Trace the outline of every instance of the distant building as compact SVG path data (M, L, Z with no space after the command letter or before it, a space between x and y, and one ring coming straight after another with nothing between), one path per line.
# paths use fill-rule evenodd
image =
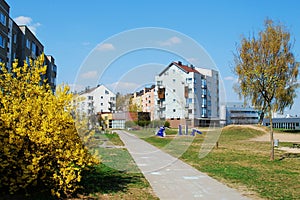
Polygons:
M97 115L97 114L106 113L111 113L115 112L116 108L116 95L106 87L103 85L98 85L97 87L91 88L87 88L86 90L79 93L80 101L77 109L80 113L84 113L88 116Z
M137 107L137 111L144 112L149 112L150 114L150 119L153 120L155 119L155 85L150 86L152 87L146 87L140 91L138 92L133 93L133 94L131 98L131 104L135 104Z
M295 130L300 130L300 117L287 117L283 118L272 118L273 129L274 128L280 129ZM266 126L270 126L270 120L269 118L265 118L263 121L263 125Z
M3 0L1 0L0 3L0 62L4 63L10 72L12 65L15 59L18 59L19 65L22 65L24 61L28 63L30 59L35 59L39 56L44 52L44 47L41 43L36 37L29 29L27 26L23 25L18 26L14 21L9 15L10 8L8 4ZM42 78L46 78L51 87L53 91L55 91L56 85L56 81L57 69L54 60L53 56L45 56L45 65L48 66L46 75Z
M103 113L99 115L102 121L100 125L101 126L105 129L107 128L112 129L125 129L125 122L128 121L137 121L138 119L138 112L133 112L123 111L125 112L107 113Z
M226 123L225 125L236 124L258 124L259 120L259 111L250 106L244 105L244 103L243 103L237 102L239 103L227 103L226 105L222 105L221 107L222 109L221 113L222 117Z
M192 65L190 66L184 65L180 62L173 62L166 67L159 75L155 77L156 85L155 92L156 90L155 103L155 118L162 120L169 120L171 127L178 127L179 124L187 124L192 127L197 126L219 125L219 81L218 72L210 69L196 68Z

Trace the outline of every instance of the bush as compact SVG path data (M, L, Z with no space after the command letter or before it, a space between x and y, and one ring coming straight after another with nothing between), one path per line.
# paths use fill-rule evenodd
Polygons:
M41 79L41 75L46 73L46 66L43 66L44 62L44 57L43 55L29 65L25 64L19 68L16 61L13 65L12 73L8 72L4 65L1 63L2 71L0 75L0 122L0 190L7 191L11 194L21 191L27 191L31 188L41 185L54 195L58 196L71 194L76 190L81 179L81 172L87 167L99 163L94 157L90 155L76 130L74 121L70 113L72 109L71 104L73 96L69 92L68 86L58 88L55 96L52 92L50 86Z
M165 121L164 126L169 128L170 126L170 122L169 121Z
M125 125L126 128L130 128L137 125L136 124L134 121L133 121L127 121L126 120Z

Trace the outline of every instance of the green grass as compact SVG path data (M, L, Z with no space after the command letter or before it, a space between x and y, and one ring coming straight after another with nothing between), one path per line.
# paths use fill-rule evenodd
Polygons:
M97 151L102 163L87 170L83 171L80 184L82 188L72 197L66 199L74 200L83 199L120 199L124 200L141 199L157 200L158 199L154 194L150 185L138 168L126 148L113 148L117 146L124 146L117 133L96 133L94 143L95 143L94 148L89 149L93 154L97 149ZM49 200L54 200L56 199L46 192L42 192L39 188L33 188L28 191L30 195L28 196L24 195L26 194L5 195L0 196L0 199L11 200L38 200L42 199ZM101 147L104 142L112 148Z
M119 137L117 133L113 132L114 133L96 133L94 136L95 140L96 140L98 145L104 144L103 143L104 141L108 142L109 145L120 146L124 146L124 144L120 138Z
M220 181L245 193L252 193L250 197L257 196L264 199L299 199L300 195L300 158L287 158L280 160L283 152L275 149L275 161L269 161L270 150L270 146L269 142L256 142L248 139L265 134L254 129L239 127L231 127L223 130L219 140L219 149L215 148L205 157L201 159L198 157L201 145L207 132L202 135L197 134L192 143L180 158L202 172L204 172ZM172 141L172 137L162 139L154 136L144 139L148 142L164 150ZM283 145L290 145L288 142Z

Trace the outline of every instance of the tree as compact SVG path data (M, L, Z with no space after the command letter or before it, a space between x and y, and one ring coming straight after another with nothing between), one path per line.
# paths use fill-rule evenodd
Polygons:
M81 172L89 166L96 164L98 162L88 151L77 132L73 118L71 114L72 108L71 104L73 96L69 91L69 87L58 87L55 95L51 92L51 87L42 80L41 76L46 73L47 68L44 64L44 54L36 60L19 67L17 61L13 64L11 74L2 63L1 65L0 80L0 183L0 191L8 191L12 194L21 190L26 191L38 186L46 189L54 195L59 197L61 194L68 195L76 190L81 179Z
M299 63L295 61L295 57L292 51L292 44L290 40L290 34L283 25L279 24L275 25L272 20L266 20L264 30L259 32L258 36L253 36L249 38L242 38L240 47L237 47L237 53L234 55L235 63L234 71L238 77L238 93L245 98L246 101L251 101L252 105L263 112L262 117L266 111L270 120L270 130L271 150L270 159L274 161L274 147L272 115L275 112L283 112L286 107L290 107L293 105L297 87L298 87L297 80Z

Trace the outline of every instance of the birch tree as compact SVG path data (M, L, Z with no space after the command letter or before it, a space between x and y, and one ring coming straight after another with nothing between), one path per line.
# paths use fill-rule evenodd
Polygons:
M253 35L248 38L242 38L240 46L237 47L237 51L234 55L235 62L234 71L238 77L238 82L237 86L240 97L244 97L246 101L250 101L254 107L267 114L267 116L270 120L270 140L271 146L270 159L274 161L274 144L273 131L272 114L275 112L283 112L285 108L290 107L293 105L296 95L298 70L299 64L296 60L292 50L293 45L289 31L281 24L276 24L271 20L266 20L264 26L264 30L260 31L257 35Z

